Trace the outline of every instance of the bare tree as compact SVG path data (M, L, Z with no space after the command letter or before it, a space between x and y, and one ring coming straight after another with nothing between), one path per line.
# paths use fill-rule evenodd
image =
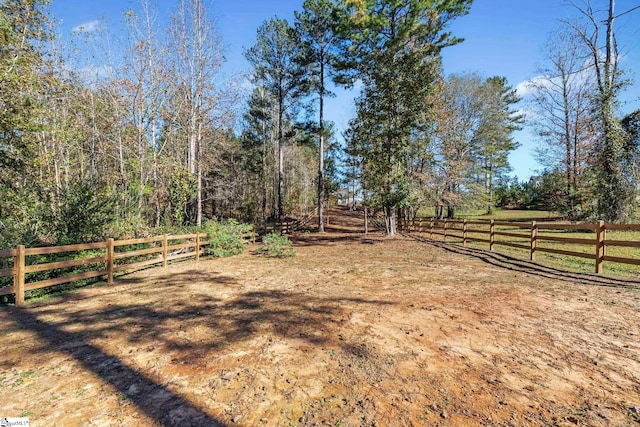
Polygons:
M615 0L608 0L605 12L594 9L590 0L575 1L571 0L570 4L577 9L586 21L586 25L568 23L588 50L591 60L597 88L597 111L603 129L599 148L597 192L598 196L598 212L604 221L621 222L628 220L634 208L634 186L623 168L625 155L624 142L624 132L616 113L617 97L624 83L619 66L619 53L614 28L614 24L617 18L639 9L639 5L615 15Z
M574 217L579 214L576 200L580 184L580 179L585 168L588 155L592 148L593 136L591 123L593 104L591 95L596 89L592 73L590 73L591 60L585 61L584 43L574 34L566 34L559 30L551 33L545 47L544 65L539 71L539 76L529 82L528 88L531 93L531 106L535 112L532 121L543 145L539 147L536 154L540 163L552 170L563 170L565 178L564 186L566 190L564 203L570 216Z
M212 121L213 113L218 105L220 91L216 84L216 79L223 61L223 55L220 39L209 16L202 0L182 0L179 4L177 13L174 15L171 27L171 36L173 53L171 72L172 89L175 109L184 111L180 118L187 121L180 124L187 139L187 165L189 170L196 178L196 224L201 226L202 220L203 196L203 169L201 161L205 128L213 126Z

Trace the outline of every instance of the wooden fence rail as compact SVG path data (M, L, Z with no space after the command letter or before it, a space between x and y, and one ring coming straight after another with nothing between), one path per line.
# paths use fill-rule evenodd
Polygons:
M13 267L0 269L0 277L13 276L13 285L0 288L0 296L15 294L15 304L20 307L24 306L25 291L37 289L93 278L105 276L108 284L112 284L114 280L114 273L122 271L132 271L143 267L160 264L165 268L169 261L193 257L198 262L203 247L210 243L202 239L207 233L197 233L180 235L165 235L146 238L119 240L110 239L105 242L48 247L26 248L20 245L16 249L0 251L0 258L13 259ZM98 266L94 270L33 282L26 282L25 275L32 273L51 271L82 266L94 265ZM43 263L27 262L29 257L63 253L83 252L88 250L104 252L98 255L92 253L88 256L70 260ZM140 244L154 244L154 247L142 249L129 249L121 247ZM158 256L141 261L125 262L134 257L154 255ZM247 241L255 241L255 233L251 232L242 237Z
M527 250L531 261L535 261L536 253L543 252L590 259L594 260L596 273L603 273L603 262L609 262L636 265L640 265L640 259L606 255L606 247L640 248L640 241L631 241L607 239L606 234L607 230L624 231L640 231L640 224L606 224L602 221L586 224L574 224L525 222L515 222L487 220L483 221L453 220L438 220L431 218L416 218L401 224L400 229L405 232L429 233L430 240L439 235L445 242L454 238L461 240L463 245L472 242L488 243L491 251L497 246L504 246ZM540 230L551 232L574 230L594 232L593 238L585 238L539 235ZM572 245L590 246L595 249L590 253L540 246L546 242L551 242ZM504 240L504 236L512 239L510 241Z
M267 234L273 232L279 232L282 234L290 234L303 228L309 225L311 220L318 215L318 207L310 211L303 215L298 219L292 219L294 218L287 219L280 223L264 224L260 231L260 234Z

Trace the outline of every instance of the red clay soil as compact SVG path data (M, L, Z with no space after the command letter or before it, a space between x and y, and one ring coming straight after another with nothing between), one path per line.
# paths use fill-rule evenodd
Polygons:
M64 298L42 302L22 310L0 306L0 417L29 417L32 426L314 426L438 426L627 426L640 425L640 285L636 282L565 273L472 249L426 242L407 237L386 237L379 232L362 235L361 212L332 210L325 235L305 231L294 235L296 258L270 259L249 248L242 256L185 263L138 272L119 279L115 286L99 285Z

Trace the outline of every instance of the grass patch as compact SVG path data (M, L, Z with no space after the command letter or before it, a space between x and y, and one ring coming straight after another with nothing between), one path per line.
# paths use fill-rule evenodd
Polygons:
M539 229L535 262L546 266L572 272L590 273L595 272L596 234L595 230L553 230ZM522 235L522 237L495 235L495 241L494 250L520 259L529 259L531 229L508 226L496 226L495 231ZM637 278L640 273L640 266L628 264L604 261L603 266L605 274L619 275ZM606 256L634 259L640 259L640 248L613 246L606 246L605 252ZM640 241L640 231L628 231L608 230L606 234L605 240L632 241ZM478 225L474 224L468 226L467 239L475 238L489 240L489 225ZM447 233L447 242L456 243L463 243L461 238L452 236L462 236L462 224L450 224ZM573 243L545 240L545 237L554 238L583 239L589 241L584 243ZM572 256L545 252L544 249L568 251L583 254L588 257ZM489 251L489 242L476 242L468 240L467 245ZM442 229L434 230L433 239L441 240L442 236L434 233L443 233ZM499 243L519 244L526 248L513 248ZM428 225L422 228L422 234L429 236Z
M489 220L491 219L503 221L527 221L538 220L542 221L559 220L563 219L562 215L556 212L551 211L531 210L521 210L499 209L495 209L491 215L487 214L485 210L465 211L456 216L456 219L479 220Z

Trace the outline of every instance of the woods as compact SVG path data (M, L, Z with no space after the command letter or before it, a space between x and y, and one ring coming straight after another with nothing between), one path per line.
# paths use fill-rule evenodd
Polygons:
M615 39L616 19L636 9L616 11L612 0L603 13L588 1L571 3L581 18L563 23L551 37L538 77L530 81L526 100L504 76L488 76L472 71L448 75L442 64L442 52L464 41L450 30L451 23L471 12L472 0L305 0L291 22L277 17L267 19L256 31L255 43L243 52L250 66L248 79L221 74L226 52L210 4L201 0L176 0L169 17L159 15L152 1L141 0L134 9L123 11L124 34L118 39L105 28L77 28L70 39L59 38L45 0L6 0L0 12L0 246L60 244L144 235L152 227L202 226L208 219L234 218L256 224L284 221L318 207L318 231L323 232L323 206L330 196L383 209L387 234L395 234L399 218L413 218L421 211L453 219L461 210L482 209L491 214L495 206L530 207L533 199L572 218L624 222L634 217L637 190L638 113L621 115L617 100L627 81L622 73ZM527 183L512 182L508 157L519 145L513 133L526 125L534 126L541 144L537 154L546 169ZM338 87L355 95L354 117L342 128L325 119L326 100Z

